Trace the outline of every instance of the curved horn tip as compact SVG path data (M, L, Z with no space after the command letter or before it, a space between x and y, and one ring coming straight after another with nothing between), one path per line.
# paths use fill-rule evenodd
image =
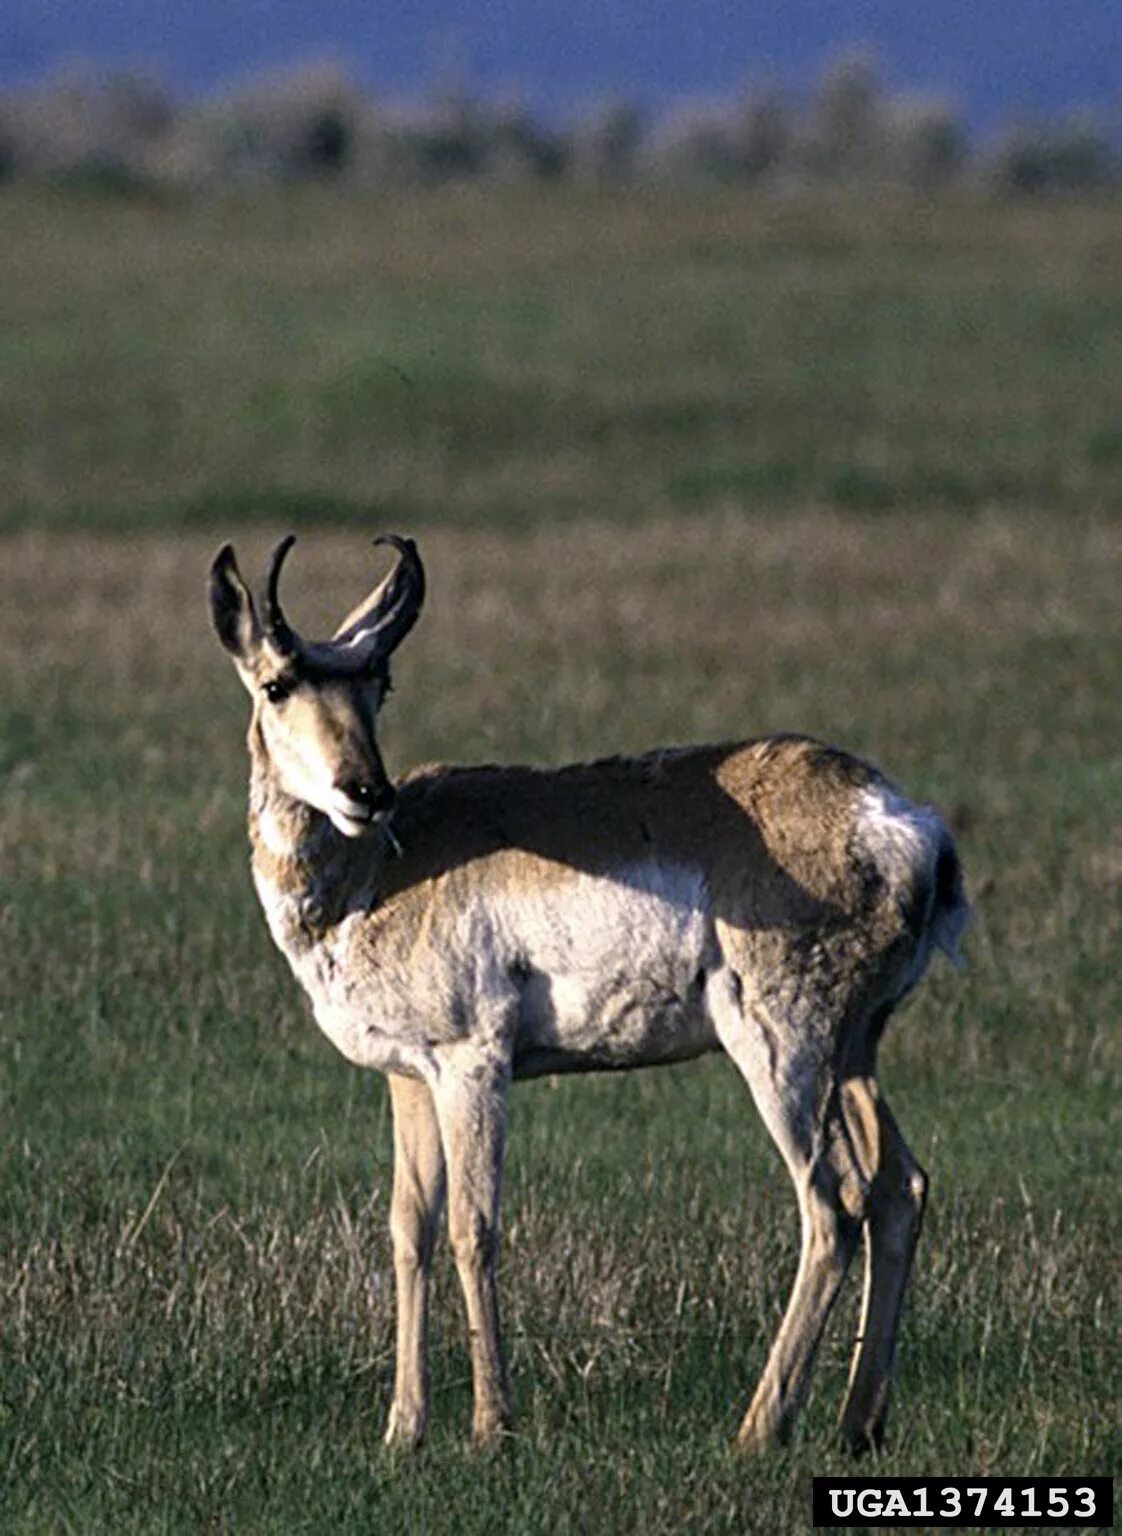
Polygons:
M271 556L264 591L263 607L265 632L276 647L286 654L294 653L300 646L299 638L287 623L282 610L278 593L280 571L288 552L296 541L295 534L289 534L276 545Z
M388 533L377 535L373 542L374 546L387 545L396 550L399 556L399 570L403 565L423 593L425 582L424 566L415 541L411 537Z
M382 533L373 539L374 546L383 545L388 545L396 549L403 555L417 557L417 547L415 542L412 538L391 533Z
M270 599L275 602L277 585L280 570L289 551L296 541L296 535L289 533L274 548L270 556L267 582Z
M297 537L294 533L289 533L275 546L270 557L270 564L278 567L296 541Z

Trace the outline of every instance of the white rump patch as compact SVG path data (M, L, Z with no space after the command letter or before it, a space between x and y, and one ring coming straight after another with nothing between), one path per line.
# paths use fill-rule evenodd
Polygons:
M941 854L954 851L953 838L938 814L931 807L914 804L884 785L876 785L864 791L857 820L867 850L891 886L910 895L920 880L926 881L934 899L936 867ZM952 905L933 912L929 931L924 934L909 985L913 984L926 966L932 943L938 946L956 965L961 963L957 945L969 920L970 908L962 896Z
M911 881L919 871L935 865L940 849L951 840L942 820L931 808L914 804L885 786L879 785L868 789L862 794L858 820L869 851L891 883Z

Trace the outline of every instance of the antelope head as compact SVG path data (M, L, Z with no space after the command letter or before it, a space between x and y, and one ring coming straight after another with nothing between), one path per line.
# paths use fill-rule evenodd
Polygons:
M375 739L376 716L389 690L389 657L415 624L425 595L424 569L413 541L388 534L374 541L391 545L398 553L397 563L383 581L343 622L330 641L310 642L301 637L286 620L278 596L279 571L295 539L291 534L275 547L258 606L240 575L231 544L218 552L210 571L209 594L213 625L254 702L253 726L283 792L325 814L344 836L357 837L390 814L395 796Z

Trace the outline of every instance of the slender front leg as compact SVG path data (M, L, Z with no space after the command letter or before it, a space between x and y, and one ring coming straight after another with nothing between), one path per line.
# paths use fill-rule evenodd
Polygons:
M499 1204L504 1148L509 1065L494 1055L459 1047L441 1063L441 1075L434 1094L449 1177L449 1236L464 1297L469 1332L474 1394L473 1438L480 1446L494 1441L510 1423L510 1396L501 1342L495 1271L499 1240Z
M394 1164L391 1225L397 1304L397 1340L394 1393L385 1438L387 1445L413 1447L421 1442L427 1425L429 1392L427 1349L429 1277L433 1250L445 1193L445 1164L437 1116L429 1088L422 1082L395 1075L389 1077L394 1125Z

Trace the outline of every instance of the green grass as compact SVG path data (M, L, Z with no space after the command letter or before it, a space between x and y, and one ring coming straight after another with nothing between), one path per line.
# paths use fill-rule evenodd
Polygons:
M620 517L739 504L788 507L810 501L856 509L1022 505L1119 510L1120 419L1116 387L1122 308L1114 257L1122 221L1119 205L1012 209L974 204L808 207L719 193L617 199L526 191L500 196L467 189L426 198L340 201L312 193L244 203L112 205L12 189L4 195L3 304L11 319L0 340L0 516L33 521L217 525L283 508L295 518L505 521L592 515Z
M307 533L291 560L291 610L314 632L360 595L367 533L418 529L432 577L427 614L402 652L382 743L393 766L435 758L548 760L799 727L869 754L955 822L978 911L965 974L938 967L886 1042L884 1080L934 1190L905 1327L885 1473L1102 1474L1118 1467L1119 878L1118 595L1122 573L1116 383L1122 209L800 209L703 196L672 202L443 195L380 205L307 198L250 205L115 208L15 192L4 197L3 301L14 317L0 346L0 992L0 1532L804 1531L813 1474L849 1468L833 1441L856 1299L852 1285L824 1343L812 1400L790 1451L743 1464L728 1449L793 1275L798 1233L786 1178L729 1064L523 1086L514 1092L502 1288L519 1426L509 1447L483 1459L468 1451L469 1377L459 1300L446 1253L437 1267L433 1438L416 1460L389 1459L378 1445L392 1369L388 1107L382 1081L349 1068L317 1033L266 934L245 869L243 695L208 629L201 584L214 545L232 535L249 570L290 523Z

